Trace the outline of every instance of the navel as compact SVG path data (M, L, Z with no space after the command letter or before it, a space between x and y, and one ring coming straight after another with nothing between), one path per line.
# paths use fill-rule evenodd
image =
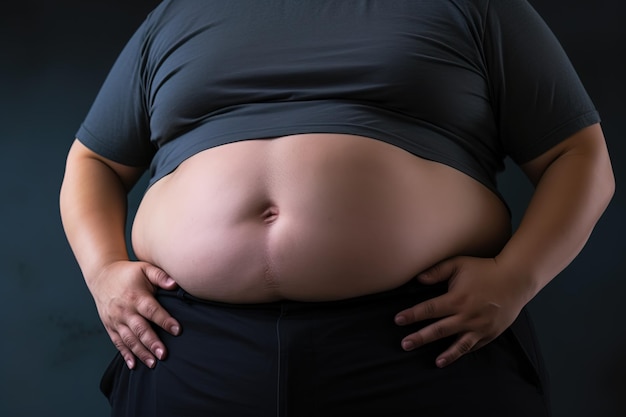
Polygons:
M278 219L279 213L278 207L275 205L269 205L262 213L261 215L261 219L267 224L272 224Z

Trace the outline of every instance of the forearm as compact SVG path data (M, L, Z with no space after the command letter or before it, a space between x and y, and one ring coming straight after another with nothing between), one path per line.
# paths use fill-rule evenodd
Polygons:
M566 150L552 161L542 173L528 207L517 230L495 260L526 283L522 287L527 288L526 298L528 302L576 257L587 241L596 223L611 199L614 189L614 180L608 155L603 140L588 141L581 146L576 146Z
M126 188L118 174L102 161L95 158L86 157L72 150L69 156L60 196L60 205L61 217L67 238L85 278L89 286L104 266L115 261L129 259L125 236L125 229L127 205Z

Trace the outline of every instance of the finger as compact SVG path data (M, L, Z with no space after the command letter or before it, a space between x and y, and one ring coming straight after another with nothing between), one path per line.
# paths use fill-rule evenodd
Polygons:
M126 364L129 369L134 369L135 365L135 357L131 351L124 344L121 338L117 334L112 332L107 329L107 331L112 342L123 358Z
M158 303L154 297L150 296L146 296L136 301L136 307L139 314L175 336L177 336L180 332L180 324Z
M448 316L454 313L451 307L453 305L449 300L449 294L445 294L440 296L429 299L398 313L395 317L395 323L402 326L426 320L434 319Z
M148 349L151 353L153 355L160 360L164 359L166 355L166 350L165 346L161 341L156 333L150 325L140 316L136 316L129 321L128 326L138 339L142 346Z
M120 326L118 330L120 340L116 344L116 348L121 352L125 349L129 349L133 355L150 368L153 368L156 362L156 358L155 357L140 340L136 333L138 329L124 326Z
M460 329L454 318L450 316L450 318L439 320L423 328L418 331L407 336L401 341L401 345L404 350L409 351L420 347L427 344L453 335L459 333Z
M428 269L418 274L417 278L421 283L426 284L434 284L446 281L450 279L454 275L457 273L457 268L456 263L452 260L448 260L439 263Z
M177 285L174 279L169 276L166 272L159 268L153 265L147 263L143 265L143 272L144 274L152 284L163 289L170 290L175 289Z
M436 359L436 367L442 368L449 365L468 353L478 348L478 337L472 333L467 333L462 335L445 351Z

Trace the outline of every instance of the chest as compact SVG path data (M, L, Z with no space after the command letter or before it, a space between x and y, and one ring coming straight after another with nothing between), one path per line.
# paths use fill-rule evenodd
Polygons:
M308 100L343 100L360 102L408 115L450 130L471 131L491 117L489 88L480 45L479 30L467 16L444 1L417 0L413 1L320 1L222 2L221 6L209 1L191 16L182 11L154 34L147 49L145 75L153 131L179 130L181 124L192 123L238 106L254 103Z

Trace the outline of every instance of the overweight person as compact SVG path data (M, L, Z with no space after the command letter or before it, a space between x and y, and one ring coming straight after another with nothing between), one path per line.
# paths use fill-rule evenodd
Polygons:
M164 1L155 8L122 50L69 150L60 199L63 226L105 327L118 352L100 384L116 416L458 416L548 416L549 409L544 370L525 305L578 254L613 194L613 176L598 113L554 35L525 0L359 1ZM496 177L506 156L513 158L536 188L518 229L512 232L510 213L497 188ZM151 178L132 224L132 260L125 241L127 194L147 169Z

